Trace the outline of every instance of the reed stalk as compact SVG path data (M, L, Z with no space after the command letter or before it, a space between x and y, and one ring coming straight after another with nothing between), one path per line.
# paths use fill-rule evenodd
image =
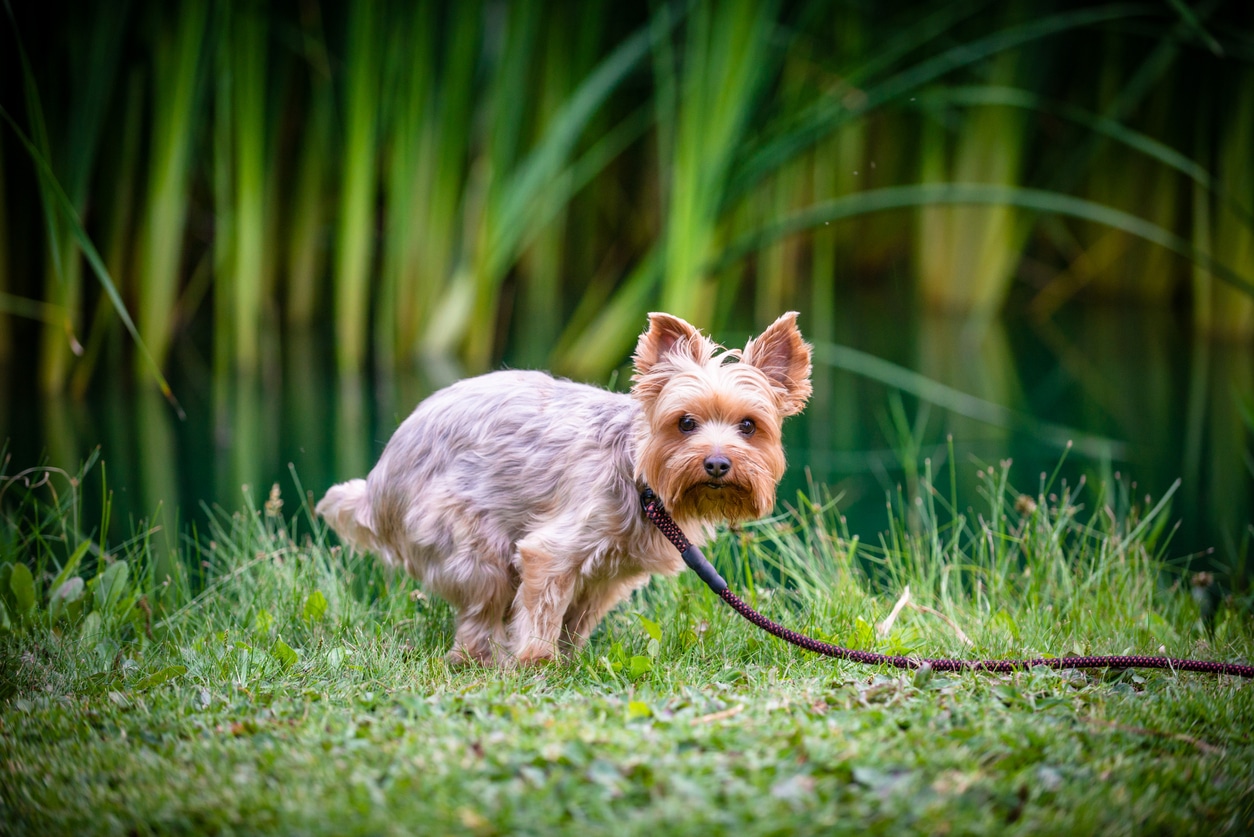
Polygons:
M383 244L382 281L376 312L377 355L384 364L415 360L421 354L423 334L432 317L432 308L447 284L460 241L458 232L475 102L474 77L479 66L484 9L476 2L442 9L431 5L418 7L400 19L390 54L388 71L395 96L388 104L390 117L387 127L388 166L384 181L387 214Z
M316 3L303 6L300 16L303 67L297 69L294 89L304 92L304 97L294 96L294 115L301 122L293 179L292 196L285 219L287 230L282 313L293 330L308 329L318 312L329 250L330 188L331 159L334 154L335 99L332 72L320 7Z
M215 211L212 259L215 288L213 359L215 402L222 403L226 382L233 378L235 338L234 300L237 230L235 191L235 139L233 125L235 117L233 63L231 59L233 4L222 2L215 6L217 28L224 34L218 39L216 61L219 76L212 88L212 107L215 118L211 121L213 166L211 179ZM223 421L220 407L214 420Z
M863 246L859 227L853 224L831 226L816 227L811 237L810 252L810 310L815 313L809 326L816 340L830 342L835 340L835 314L838 302L838 284L851 288L853 270ZM824 201L859 190L863 183L870 181L868 166L874 162L868 155L868 126L865 118L845 124L815 146L811 162L812 191L815 201ZM868 58L867 47L868 33L863 15L851 15L850 19L828 22L831 37L837 45L836 67L863 65ZM828 95L856 95L855 88L838 74L830 73L817 80L820 90ZM859 177L862 171L867 171L868 178Z
M502 238L520 236L510 225L526 224L525 218L504 218L525 152L524 139L527 135L531 110L528 104L540 31L540 4L523 1L495 11L505 16L487 29L497 37L485 37L483 58L488 81L482 94L483 110L477 117L493 127L483 135L470 167L463 207L464 234L456 267L436 309L438 318L427 335L427 346L438 353L459 353L473 372L487 370L496 344L501 283L517 255Z
M538 230L573 197L573 189L598 173L613 157L604 150L616 148L620 135L632 136L634 120L624 120L626 131L616 127L577 157L574 150L592 118L623 80L648 54L655 34L647 26L619 43L582 81L543 134L543 138L524 154L511 139L495 137L503 128L495 124L492 143L473 165L468 186L466 248L439 307L427 345L446 351L464 344L463 354L471 370L482 370L489 364L497 338L499 296L504 278ZM501 76L503 66L521 67L522 54L529 54L534 45L512 47L498 62L497 85L491 96L507 126L523 118L514 104L498 102L514 82Z
M124 108L117 148L106 157L117 162L112 171L109 208L106 212L103 261L107 272L126 288L133 284L132 267L137 188L141 161L140 146L142 138L145 77L134 67L129 74L124 95ZM70 386L71 394L81 398L86 392L108 341L115 341L120 333L112 302L107 294L101 294L96 302L94 314L87 331L88 339L83 355L75 366Z
M383 198L386 214L381 245L380 284L376 299L374 338L377 366L392 368L416 333L415 319L418 313L410 302L422 254L421 239L426 195L420 190L419 176L422 126L433 110L430 101L437 87L434 75L438 69L436 27L437 9L432 5L412 8L390 20L384 73L387 83L381 142L384 148Z
M475 134L474 126L478 100L477 75L480 68L485 10L478 4L459 4L453 16L446 57L440 66L440 82L433 104L435 109L431 117L425 120L421 137L421 165L419 175L422 191L427 197L425 208L426 222L415 232L424 250L413 285L409 290L417 317L417 330L408 349L410 358L415 357L429 341L427 335L436 327L437 303L449 285L460 253L465 245L463 220L471 216L466 210L470 170L469 147Z
M202 116L200 103L204 60L202 55L209 29L209 6L204 0L190 0L171 11L155 10L152 81L152 111L150 125L147 186L140 227L140 258L137 267L137 325L141 338L159 367L164 367L179 318L176 304L183 266L184 239L194 163L193 145ZM136 358L137 372L143 374L148 363L142 358ZM173 13L173 22L164 18Z
M214 179L215 205L218 211L214 249L215 329L215 362L219 375L256 369L259 361L263 300L269 288L265 242L273 237L268 229L266 160L267 156L266 93L266 26L256 7L241 7L221 2L215 6L215 27L219 32L213 128L215 156Z
M377 46L381 24L381 6L364 3L353 5L348 12L348 37L344 71L343 114L343 149L333 283L337 367L343 376L356 376L362 373L366 357L373 256L375 245L375 215L378 162L376 155L377 122L381 99L381 71Z
M1216 163L1216 178L1232 197L1230 201L1213 202L1213 209L1200 213L1196 235L1210 238L1202 247L1223 264L1248 268L1254 265L1254 184L1254 156L1250 153L1254 145L1254 70L1246 68L1232 83L1234 106L1223 121L1220 131ZM1205 332L1224 340L1249 340L1254 337L1254 296L1200 275L1195 300L1195 321ZM1213 230L1208 237L1207 225Z
M670 180L661 235L662 259L661 309L698 322L708 320L713 310L715 287L707 267L719 245L720 212L733 161L749 126L749 118L767 82L773 78L778 69L778 50L774 47L776 4L738 0L728 4L697 3L687 20L683 66L674 87L677 93L677 112L659 116L672 122L673 147L665 152L670 155Z
M179 551L181 540L179 525L178 447L170 413L166 405L154 391L146 390L139 394L135 410L134 445L143 447L144 454L136 457L138 482L143 508L153 510L149 538L155 562L156 578L177 577L180 562Z
M83 267L71 229L71 221L57 208L53 178L68 195L76 214L81 217L87 204L90 181L94 173L112 80L115 76L123 31L123 16L110 9L91 12L89 30L72 32L68 37L68 79L49 79L48 91L69 101L65 108L54 111L49 125L34 73L23 46L18 45L31 134L42 155L51 163L51 173L38 175L49 246L45 283L47 304L59 311L59 322L47 326L43 331L40 359L40 385L45 392L59 392L65 388L76 357L84 351L79 341L83 326ZM58 83L65 83L66 89L60 91Z
M519 289L513 332L513 354L521 366L541 367L547 364L553 345L553 336L560 333L566 305L562 295L562 279L572 262L568 238L568 225L571 219L570 203L563 203L550 218L538 228L521 256L517 272ZM549 14L543 38L543 67L536 104L536 138L540 140L574 90L595 64L596 52L604 25L605 10L598 4L584 4L575 15ZM558 191L572 192L570 181L574 174L568 169L559 175ZM590 131L595 134L603 132L605 120L603 110Z
M968 207L958 206L935 206L922 209L916 255L921 297L925 305L935 310L969 313L985 318L1002 307L1030 227L1017 209L1009 206ZM1023 112L1008 108L988 107L969 112L951 141L946 141L933 130L924 135L932 140L923 145L922 182L993 183L1007 186L1020 184L1027 137ZM1004 52L991 62L990 84L1008 84L1018 75L1021 59L1018 53ZM952 156L944 163L939 158L945 148L952 148Z
M43 332L40 383L45 391L59 391L69 366L68 355L69 341L76 341L78 274L68 263L74 259L73 244L65 230L67 223L57 209L56 196L59 185L57 172L53 169L53 153L35 76L24 48L19 40L19 53L23 74L23 87L33 149L47 162L47 168L37 171L37 181L49 252L44 271L45 309L48 313Z
M1159 162L1152 154L1128 154L1124 143L1112 142L1102 131L1092 131L1087 140L1095 147L1084 192L1096 201L1134 211L1166 229L1179 229L1180 180L1177 172ZM1117 124L1135 110L1142 112L1137 123L1150 137L1167 137L1173 121L1170 74L1180 49L1167 38L1130 73L1126 72L1121 39L1108 34L1099 90L1101 111ZM1093 274L1089 285L1096 294L1113 299L1125 298L1149 303L1167 301L1175 289L1174 258L1159 248L1147 247L1123 232L1098 228L1086 231L1092 252L1090 257L1109 266Z
M313 323L320 301L319 288L323 281L329 247L326 229L328 223L329 159L333 152L334 97L328 80L311 79L308 109L297 160L291 210L288 220L284 312L288 323L297 328L307 328Z
M7 214L7 201L2 197L6 194L5 175L5 160L3 136L0 134L0 298L6 298L11 294L10 282L12 254L9 238L9 226ZM7 364L13 352L12 341L13 320L3 306L0 306L0 364Z
M268 269L267 238L269 219L267 172L269 134L267 120L267 25L259 7L253 4L241 4L234 12L230 22L228 43L232 97L231 123L233 147L234 250L231 275L217 278L228 282L233 333L233 359L237 368L255 370L260 360L260 338L265 326L264 305L272 284Z

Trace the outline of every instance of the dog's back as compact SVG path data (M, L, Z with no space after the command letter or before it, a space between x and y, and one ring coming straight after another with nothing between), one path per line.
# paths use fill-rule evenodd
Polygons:
M430 396L401 424L366 480L354 480L332 487L316 509L342 537L361 548L378 553L418 577L430 580L431 564L472 548L476 559L509 563L516 542L563 510L583 516L614 498L624 505L623 514L634 513L636 504L630 447L633 424L640 409L629 396L531 371L503 371L463 380Z

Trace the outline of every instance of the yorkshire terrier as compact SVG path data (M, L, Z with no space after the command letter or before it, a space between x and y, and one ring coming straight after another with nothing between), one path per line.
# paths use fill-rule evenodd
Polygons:
M531 371L500 371L458 382L426 398L398 428L369 476L332 486L315 509L346 542L381 556L390 565L401 567L455 607L457 628L449 662L506 665L542 662L579 649L607 612L655 573L674 575L684 566L679 554L642 514L639 497L649 486L696 544L704 543L716 524L762 517L774 507L776 487L786 468L781 441L781 420L802 410L811 394L811 350L796 327L797 312L788 312L742 349L723 349L679 317L654 312L635 350L631 394L616 393Z

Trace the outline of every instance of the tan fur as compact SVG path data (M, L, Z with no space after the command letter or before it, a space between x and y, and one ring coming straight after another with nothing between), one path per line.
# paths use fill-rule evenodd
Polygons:
M785 469L780 430L783 418L801 411L810 395L810 349L796 328L796 312L789 312L740 350L724 350L677 316L652 314L634 355L633 388L629 396L550 377L541 372L503 371L461 381L425 399L396 431L369 477L332 486L316 510L344 540L406 570L456 609L456 635L449 661L490 664L535 663L577 651L610 609L656 573L675 574L683 565L677 553L641 514L638 497L644 486L652 487L695 542L702 543L717 523L761 517L773 508L776 486Z

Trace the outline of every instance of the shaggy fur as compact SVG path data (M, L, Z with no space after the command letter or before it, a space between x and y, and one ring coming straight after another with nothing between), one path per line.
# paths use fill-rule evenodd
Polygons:
M749 519L769 513L785 466L780 433L783 417L800 412L810 395L810 348L802 339L791 311L740 350L723 350L678 317L654 313L636 348L632 394L619 394L530 371L503 371L463 380L428 397L398 428L369 477L332 486L316 509L342 539L406 570L456 609L456 635L449 661L497 664L538 662L580 647L609 609L656 573L671 575L683 568L681 558L640 512L639 493L648 484L661 498L675 519L701 544L716 523Z

